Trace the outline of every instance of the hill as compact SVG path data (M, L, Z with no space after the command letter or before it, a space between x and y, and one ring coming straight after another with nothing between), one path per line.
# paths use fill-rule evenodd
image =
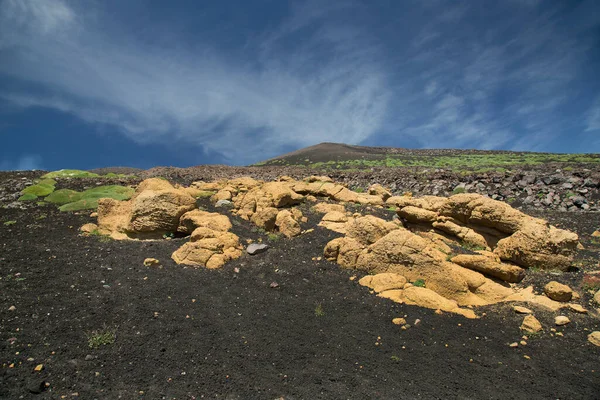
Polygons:
M254 164L258 166L304 166L319 169L360 169L376 167L416 167L462 169L468 169L478 171L507 168L515 166L528 166L544 164L575 164L579 165L600 163L600 154L565 154L504 151L500 150L416 149L358 146L336 143L321 143Z

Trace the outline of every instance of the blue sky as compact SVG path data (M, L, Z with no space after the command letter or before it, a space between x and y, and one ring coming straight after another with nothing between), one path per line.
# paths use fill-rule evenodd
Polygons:
M294 1L276 0L188 1L0 0L0 169L46 169L127 166L147 168L158 165L186 166L213 163L245 165L323 141L414 148L468 148L568 152L600 152L600 1L502 0L412 0Z

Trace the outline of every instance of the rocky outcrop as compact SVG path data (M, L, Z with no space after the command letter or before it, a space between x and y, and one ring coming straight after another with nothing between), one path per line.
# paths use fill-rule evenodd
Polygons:
M450 255L444 250L452 248L437 242L439 234L419 231L412 232L397 222L386 221L372 216L352 217L344 226L345 237L337 238L329 242L324 249L324 256L346 268L362 270L371 274L360 283L372 288L383 296L396 301L418 304L437 304L436 308L471 316L471 312L462 311L461 306L474 306L490 304L502 301L523 301L536 303L554 310L563 306L544 296L535 295L532 289L517 289L501 282L515 283L521 281L525 275L525 270L517 265L501 261L501 256L493 252L482 250L468 254ZM418 215L417 209L439 214L445 212L444 218L455 218L459 222L468 223L467 215L479 221L487 221L483 211L479 209L479 214L467 211L467 207L460 209L458 201L449 206L437 198L432 201L417 199L408 201L419 206L407 206L411 215ZM392 275L397 283L402 281L401 277L410 282L421 282L428 291L413 288L406 293L407 288L401 287L382 289L377 286L378 280L389 280ZM518 229L526 224L515 217L514 223L498 218L500 223ZM461 244L460 239L443 233L447 236L440 236L448 243L455 247ZM418 227L432 220L428 218L413 219ZM494 224L482 224L484 234L489 235ZM423 300L419 302L415 301L417 295L422 295L437 301ZM340 222L343 216L334 214L326 219L333 220L335 216ZM403 209L401 201L395 201L399 206L399 212ZM440 302L436 295L446 299L446 303ZM513 216L512 211L507 210L506 215ZM431 295L430 291L435 292L436 296Z
M469 245L492 250L503 261L511 262L525 268L555 269L566 270L571 264L578 245L578 236L573 233L550 226L546 221L529 216L511 207L505 203L474 194L460 194L445 198L429 196L421 198L414 198L406 196L389 197L387 204L397 207L397 215L409 224L419 224L429 226L435 230L454 237Z
M242 248L239 242L239 237L232 233L214 230L206 227L199 227L194 230L189 241L182 246L172 254L172 258L176 263L194 266L204 266L210 269L218 268L224 265L228 261L240 257L242 253Z
M195 208L195 199L182 188L177 189L164 179L156 178L151 178L140 183L131 199L126 201L120 201L112 199L99 199L98 204L98 228L100 233L111 235L114 239L135 238L152 238L160 237L166 233L172 233L178 230L181 216Z

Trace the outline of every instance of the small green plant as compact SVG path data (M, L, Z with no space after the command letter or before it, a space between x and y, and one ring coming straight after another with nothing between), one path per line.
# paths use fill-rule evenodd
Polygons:
M173 239L174 237L174 233L171 232L163 234L163 239Z
M116 328L109 328L105 327L100 330L96 330L86 334L88 341L88 347L95 349L101 346L109 345L114 343L116 339Z
M422 288L426 287L426 284L424 279L416 279L412 284L417 287L422 287Z
M47 215L45 214L41 214L39 215L34 219L38 220L42 220L47 218Z
M538 192L536 195L539 200L540 198L540 200L544 198L545 197L545 193L541 192Z
M2 224L5 226L10 226L15 224L18 222L15 220L8 220L10 221L6 221Z
M365 189L360 187L356 187L354 190L355 192L360 193L364 193L365 191Z
M315 316L320 317L324 316L325 314L324 310L321 303L317 303L314 311L315 315Z
M108 242L112 240L110 236L105 234L102 234L97 228L89 233L90 236L94 236L98 237L99 241L102 242Z
M568 191L570 192L567 192L565 196L567 197L565 198L570 198L576 196L576 194L572 192Z
M279 234L275 233L268 233L268 239L271 241L277 241L282 237Z
M511 197L507 198L507 203L511 204L515 202L516 200L516 198L514 197Z
M389 211L394 211L394 213L397 209L395 206L391 206L386 209Z
M466 192L466 189L463 187L456 187L453 191L452 193L456 195L457 194L461 194Z
M462 248L473 252L479 251L486 250L486 247L467 242L462 242L461 245Z
M396 362L400 362L400 357L397 356L397 355L393 355L390 357L392 361Z
M217 192L211 191L200 191L196 196L196 198L208 198L214 195Z

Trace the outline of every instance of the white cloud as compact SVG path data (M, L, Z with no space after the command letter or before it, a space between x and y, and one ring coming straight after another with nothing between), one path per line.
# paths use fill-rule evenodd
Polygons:
M0 52L5 52L10 62L0 63L0 73L22 80L41 83L47 90L26 93L17 91L0 93L2 97L22 106L44 106L71 113L87 121L115 125L131 138L141 142L177 139L225 154L232 162L243 163L263 158L267 147L272 155L286 146L304 146L323 141L358 143L372 135L383 123L390 97L383 68L376 60L376 51L356 29L342 24L320 24L319 20L328 10L306 7L297 10L276 30L264 33L259 42L247 44L248 53L257 50L254 59L242 60L213 48L207 43L197 43L194 52L184 49L149 47L128 37L113 36L86 18L85 10L73 8L63 1L11 1L2 4L0 11L0 37L9 32L11 38L0 42ZM287 36L314 24L313 32L297 46L282 54L275 50L284 47Z

